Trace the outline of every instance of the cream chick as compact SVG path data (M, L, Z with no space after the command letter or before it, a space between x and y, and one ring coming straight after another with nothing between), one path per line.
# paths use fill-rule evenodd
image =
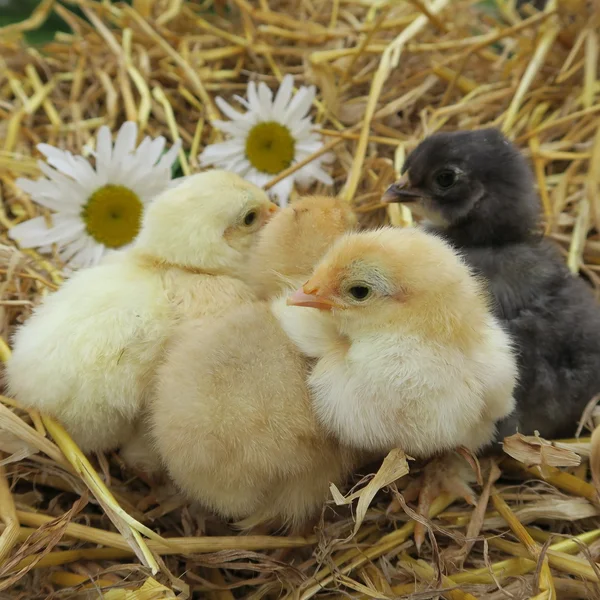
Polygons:
M319 196L307 196L295 201L288 207L277 214L261 232L249 260L249 267L244 278L256 291L260 298L272 298L286 289L299 287L336 239L357 226L357 219L349 203L335 197Z
M14 336L13 353L6 370L9 391L24 406L36 408L59 419L84 451L102 451L117 447L130 439L136 422L149 396L156 368L162 357L164 346L177 323L186 317L216 317L232 307L255 299L252 290L236 277L258 233L276 209L262 190L233 174L222 171L211 171L191 176L159 196L147 210L138 239L131 249L113 255L98 266L75 273L58 291L46 298Z
M517 372L509 338L490 313L482 284L474 277L455 251L439 238L416 229L385 228L377 231L346 235L334 246L317 267L309 281L288 300L290 306L279 305L280 322L302 352L319 359L308 380L320 424L344 443L362 449L384 452L398 446L413 457L424 458L462 446L475 452L493 440L496 422L510 413L514 408L513 392ZM313 319L315 315L328 315L328 320Z
M169 347L165 363L160 369L151 413L152 433L155 445L173 481L192 499L225 518L238 520L241 528L249 528L260 523L272 523L276 526L300 526L319 511L329 496L329 482L341 484L359 460L360 452L345 448L317 422L306 383L310 364L291 342L275 317L268 302L256 302L234 308L217 321L191 320L181 324ZM278 213L262 231L256 254L250 260L257 270L254 281L272 293L307 279L315 264L329 246L355 223L351 209L341 200L322 197L301 198Z
M143 226L135 245L135 254L147 257L166 266L172 265L204 274L222 274L230 277L243 271L250 249L256 242L259 232L277 210L264 191L235 174L220 170L212 170L185 178L178 186L165 193L148 208Z
M213 323L194 321L181 325L169 348L166 362L159 370L156 396L151 409L151 426L155 445L171 478L188 497L224 518L238 520L238 526L245 529L264 523L280 526L300 526L317 513L328 498L330 481L340 485L352 470L354 453L344 449L316 420L306 383L308 364L288 338L271 312L267 303L259 302L238 307Z

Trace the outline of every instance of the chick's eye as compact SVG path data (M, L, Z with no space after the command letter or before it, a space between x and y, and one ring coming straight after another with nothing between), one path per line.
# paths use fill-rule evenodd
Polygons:
M258 214L256 210L252 210L247 213L244 218L244 225L249 226L255 223L255 222L257 218Z
M453 170L445 169L438 172L435 176L435 182L437 186L443 189L447 189L451 187L456 183L457 179L457 174Z
M366 299L370 295L371 291L369 287L362 285L356 285L351 287L350 287L348 291L351 296L356 300L361 301Z

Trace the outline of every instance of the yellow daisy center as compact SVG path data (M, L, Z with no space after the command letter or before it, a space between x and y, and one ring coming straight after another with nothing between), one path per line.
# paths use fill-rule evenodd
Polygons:
M288 128L275 121L260 122L252 128L247 136L245 149L248 160L258 171L273 175L277 174L290 166L295 155L295 141Z
M116 249L128 244L134 240L140 229L143 206L138 196L131 190L123 186L109 184L95 191L90 197L80 214L86 225L87 233L98 242L109 248Z

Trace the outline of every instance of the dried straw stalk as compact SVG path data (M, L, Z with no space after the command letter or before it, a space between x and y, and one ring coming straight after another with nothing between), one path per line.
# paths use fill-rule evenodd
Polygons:
M599 10L583 0L550 1L543 12L514 10L513 3L498 2L496 12L486 14L474 0L416 0L400 3L389 0L293 0L225 1L134 0L131 6L79 0L74 5L43 0L28 20L0 29L0 296L0 359L7 360L11 333L41 298L63 283L59 256L15 250L5 233L14 223L45 213L17 189L15 178L38 176L36 143L47 142L84 155L99 125L118 126L124 119L136 119L143 133L183 141L180 163L184 173L196 171L201 148L223 137L210 124L220 116L214 97L243 93L249 76L275 86L287 72L295 75L297 85L315 83L320 91L313 111L327 151L335 153L333 190L312 189L340 194L353 203L364 227L387 222L402 226L412 225L414 216L404 207L381 207L380 196L399 171L406 156L423 136L438 130L499 125L531 159L546 218L546 233L558 243L571 270L583 274L598 292L600 279L600 117L598 71ZM365 598L424 597L499 598L505 586L517 596L588 598L598 594L597 542L600 536L596 487L598 450L589 438L555 444L550 467L539 450L523 447L500 465L502 477L488 480L493 504L482 501L477 513L450 498L439 498L431 517L431 536L418 559L412 538L416 524L403 512L386 511L393 497L385 490L361 489L361 524L353 538L354 521L343 508L327 511L315 537L241 536L213 518L205 519L179 498L166 498L125 470L114 455L101 460L83 456L58 424L3 397L0 401L0 437L10 433L9 456L0 456L0 584L16 597L42 598L59 591L67 598L92 592L109 600L199 595L221 600L243 597L284 597L308 599L331 591ZM27 47L22 35L38 26L53 10L72 28L42 48ZM294 165L270 181L268 188L303 165ZM75 505L86 490L92 491L87 504ZM375 487L388 481L381 473Z

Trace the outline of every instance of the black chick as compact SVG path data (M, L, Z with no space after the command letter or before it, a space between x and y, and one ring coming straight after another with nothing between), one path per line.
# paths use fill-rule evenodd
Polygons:
M496 129L437 134L427 137L408 157L403 168L403 177L389 188L383 199L388 202L419 202L430 221L425 226L441 235L461 251L474 270L488 280L496 313L512 335L518 355L519 381L515 394L517 408L513 414L499 424L497 441L518 431L530 435L537 429L543 437L554 438L572 435L583 410L590 399L600 392L600 309L590 290L581 279L572 275L566 267L555 245L540 235L540 207L533 183L533 175L521 153Z

